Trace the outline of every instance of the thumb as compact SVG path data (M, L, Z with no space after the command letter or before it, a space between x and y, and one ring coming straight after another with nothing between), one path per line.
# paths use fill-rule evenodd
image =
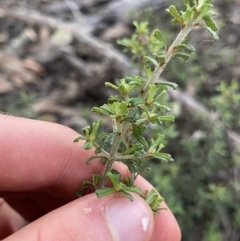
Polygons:
M22 229L3 240L6 241L17 241L21 240L30 241L38 241L43 240L54 241L58 240L91 241L95 240L102 241L146 241L150 240L153 230L154 223L152 211L141 197L133 194L134 199L133 203L125 197L117 195L111 195L98 199L95 194L90 194L74 201L51 212L37 220L31 223Z

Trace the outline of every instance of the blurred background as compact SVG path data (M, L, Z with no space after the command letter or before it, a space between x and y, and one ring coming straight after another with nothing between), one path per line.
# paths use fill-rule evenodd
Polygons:
M98 106L106 102L107 98L113 93L103 85L105 81L113 82L122 77L136 72L136 65L130 53L123 53L124 48L116 43L118 39L130 38L134 30L133 21L148 21L150 30L160 28L170 42L178 32L180 27L169 24L171 19L164 10L171 4L175 4L181 8L183 1L171 0L18 0L0 0L0 111L7 114L60 123L81 132L82 128L100 117L89 110L94 106ZM196 50L188 61L174 59L162 74L164 78L180 85L178 90L170 90L167 102L176 118L175 122L158 127L151 127L152 132L159 132L166 135L166 151L174 157L175 163L160 163L154 160L150 164L152 171L145 176L158 190L165 199L175 215L181 227L184 241L240 241L240 235L240 35L240 0L222 0L214 2L214 10L219 14L215 18L218 27L219 41L214 43L208 33L197 29L190 35L189 42L195 46ZM106 129L110 123L105 120Z

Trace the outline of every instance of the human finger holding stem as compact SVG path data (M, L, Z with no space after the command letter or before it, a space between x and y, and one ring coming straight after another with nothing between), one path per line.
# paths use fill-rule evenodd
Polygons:
M62 125L4 115L0 115L0 198L0 238L5 241L34 240L50 240L113 241L179 241L181 236L179 226L170 210L161 210L159 214L153 214L147 203L140 197L133 194L134 201L132 202L116 193L99 199L94 193L76 199L75 193L82 181L90 178L92 173L101 172L103 165L99 162L92 162L90 166L86 166L85 160L91 155L93 151L86 151L79 147L82 143L74 145L73 141L77 133L69 128ZM153 188L145 179L139 176L136 182L143 190ZM124 175L128 170L125 166L116 164L116 168Z

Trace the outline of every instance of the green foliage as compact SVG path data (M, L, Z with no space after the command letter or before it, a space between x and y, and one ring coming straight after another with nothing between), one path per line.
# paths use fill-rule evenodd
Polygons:
M125 47L124 50L126 52L131 52L132 56L133 56L133 60L137 60L139 65L142 70L143 66L143 57L149 54L148 49L148 47L155 51L153 52L158 52L163 49L163 45L161 44L149 33L148 22L141 22L139 23L135 21L133 23L134 27L135 26L136 30L134 34L132 35L131 39L126 39L118 40L117 43Z
M143 197L155 213L160 210L160 204L163 200L154 190L148 191L143 194L140 188L135 186L134 183L137 176L145 171L149 171L149 165L151 160L157 160L165 163L173 160L171 155L161 151L165 147L164 134L158 132L156 136L149 139L145 137L145 133L149 130L151 125L162 125L167 122L174 122L175 116L167 114L170 110L163 97L166 96L168 88L177 89L177 84L169 82L164 82L157 80L163 71L172 58L176 57L180 57L185 60L189 58L192 51L194 51L194 47L187 44L186 38L195 26L198 26L209 29L215 33L216 29L209 21L213 15L210 9L212 8L211 1L207 0L203 1L185 1L186 11L180 11L173 5L166 10L173 18L172 22L180 25L180 32L172 43L168 43L163 33L159 30L155 30L149 36L148 24L133 22L136 28L136 32L131 39L125 39L118 42L134 55L132 56L138 60L140 67L139 76L121 78L117 84L106 82L106 86L115 90L118 94L109 98L107 103L99 107L94 107L92 111L108 117L112 123L112 133L101 133L101 120L90 126L83 127L83 136L78 137L73 141L85 140L84 149L96 148L95 154L86 161L88 165L93 159L97 158L101 160L105 166L103 173L93 175L93 180L84 182L82 187L77 193L79 197L86 192L93 191L100 197L117 192L132 200L131 192L136 193ZM130 176L123 179L120 173L111 168L116 160L125 164L128 168L130 172ZM107 182L111 182L111 186L106 186Z
M222 114L219 117L223 123L223 124L229 128L239 128L240 126L240 122L235 113L239 110L240 102L240 87L239 83L235 80L233 80L229 86L224 82L222 81L218 87L217 85L217 90L219 93L219 95L217 95L211 99L211 101L212 105L216 108L217 112Z
M219 231L219 227L215 224L217 223L209 223L206 227L206 229L204 233L203 240L206 241L218 241L223 239L221 238L223 238L221 233Z
M189 116L185 110L176 120L175 126L178 134L174 141L167 143L168 151L173 155L176 162L174 165L162 165L158 170L156 162L152 162L150 166L152 169L151 175L146 173L145 176L151 181L164 197L179 221L183 235L183 240L194 240L196 233L200 235L198 240L208 241L215 240L222 240L226 241L231 240L231 234L235 232L237 236L240 230L239 215L240 206L239 197L239 180L234 172L239 168L239 150L228 136L228 130L239 132L240 108L240 104L239 100L240 90L238 81L234 80L232 81L223 81L217 86L213 96L206 94L207 104L213 111L212 115L214 119L210 120L209 117L195 116ZM206 85L202 78L209 79L208 75L195 65L194 68L185 66L186 72L181 73L186 84L191 85L195 85L199 88L201 84ZM173 78L179 78L179 72L175 73L171 72ZM175 64L171 70L176 68L177 61L173 63ZM191 77L191 70L194 74L194 78ZM197 98L202 97L198 95Z

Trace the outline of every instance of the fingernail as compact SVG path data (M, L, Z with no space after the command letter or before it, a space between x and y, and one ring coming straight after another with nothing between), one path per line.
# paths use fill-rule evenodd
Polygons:
M135 197L133 203L125 197L118 196L111 200L106 209L106 212L110 230L116 241L142 241L146 240L147 235L149 235L149 231L151 227L152 218L151 217L152 214L150 210L144 202L139 196L139 198Z

